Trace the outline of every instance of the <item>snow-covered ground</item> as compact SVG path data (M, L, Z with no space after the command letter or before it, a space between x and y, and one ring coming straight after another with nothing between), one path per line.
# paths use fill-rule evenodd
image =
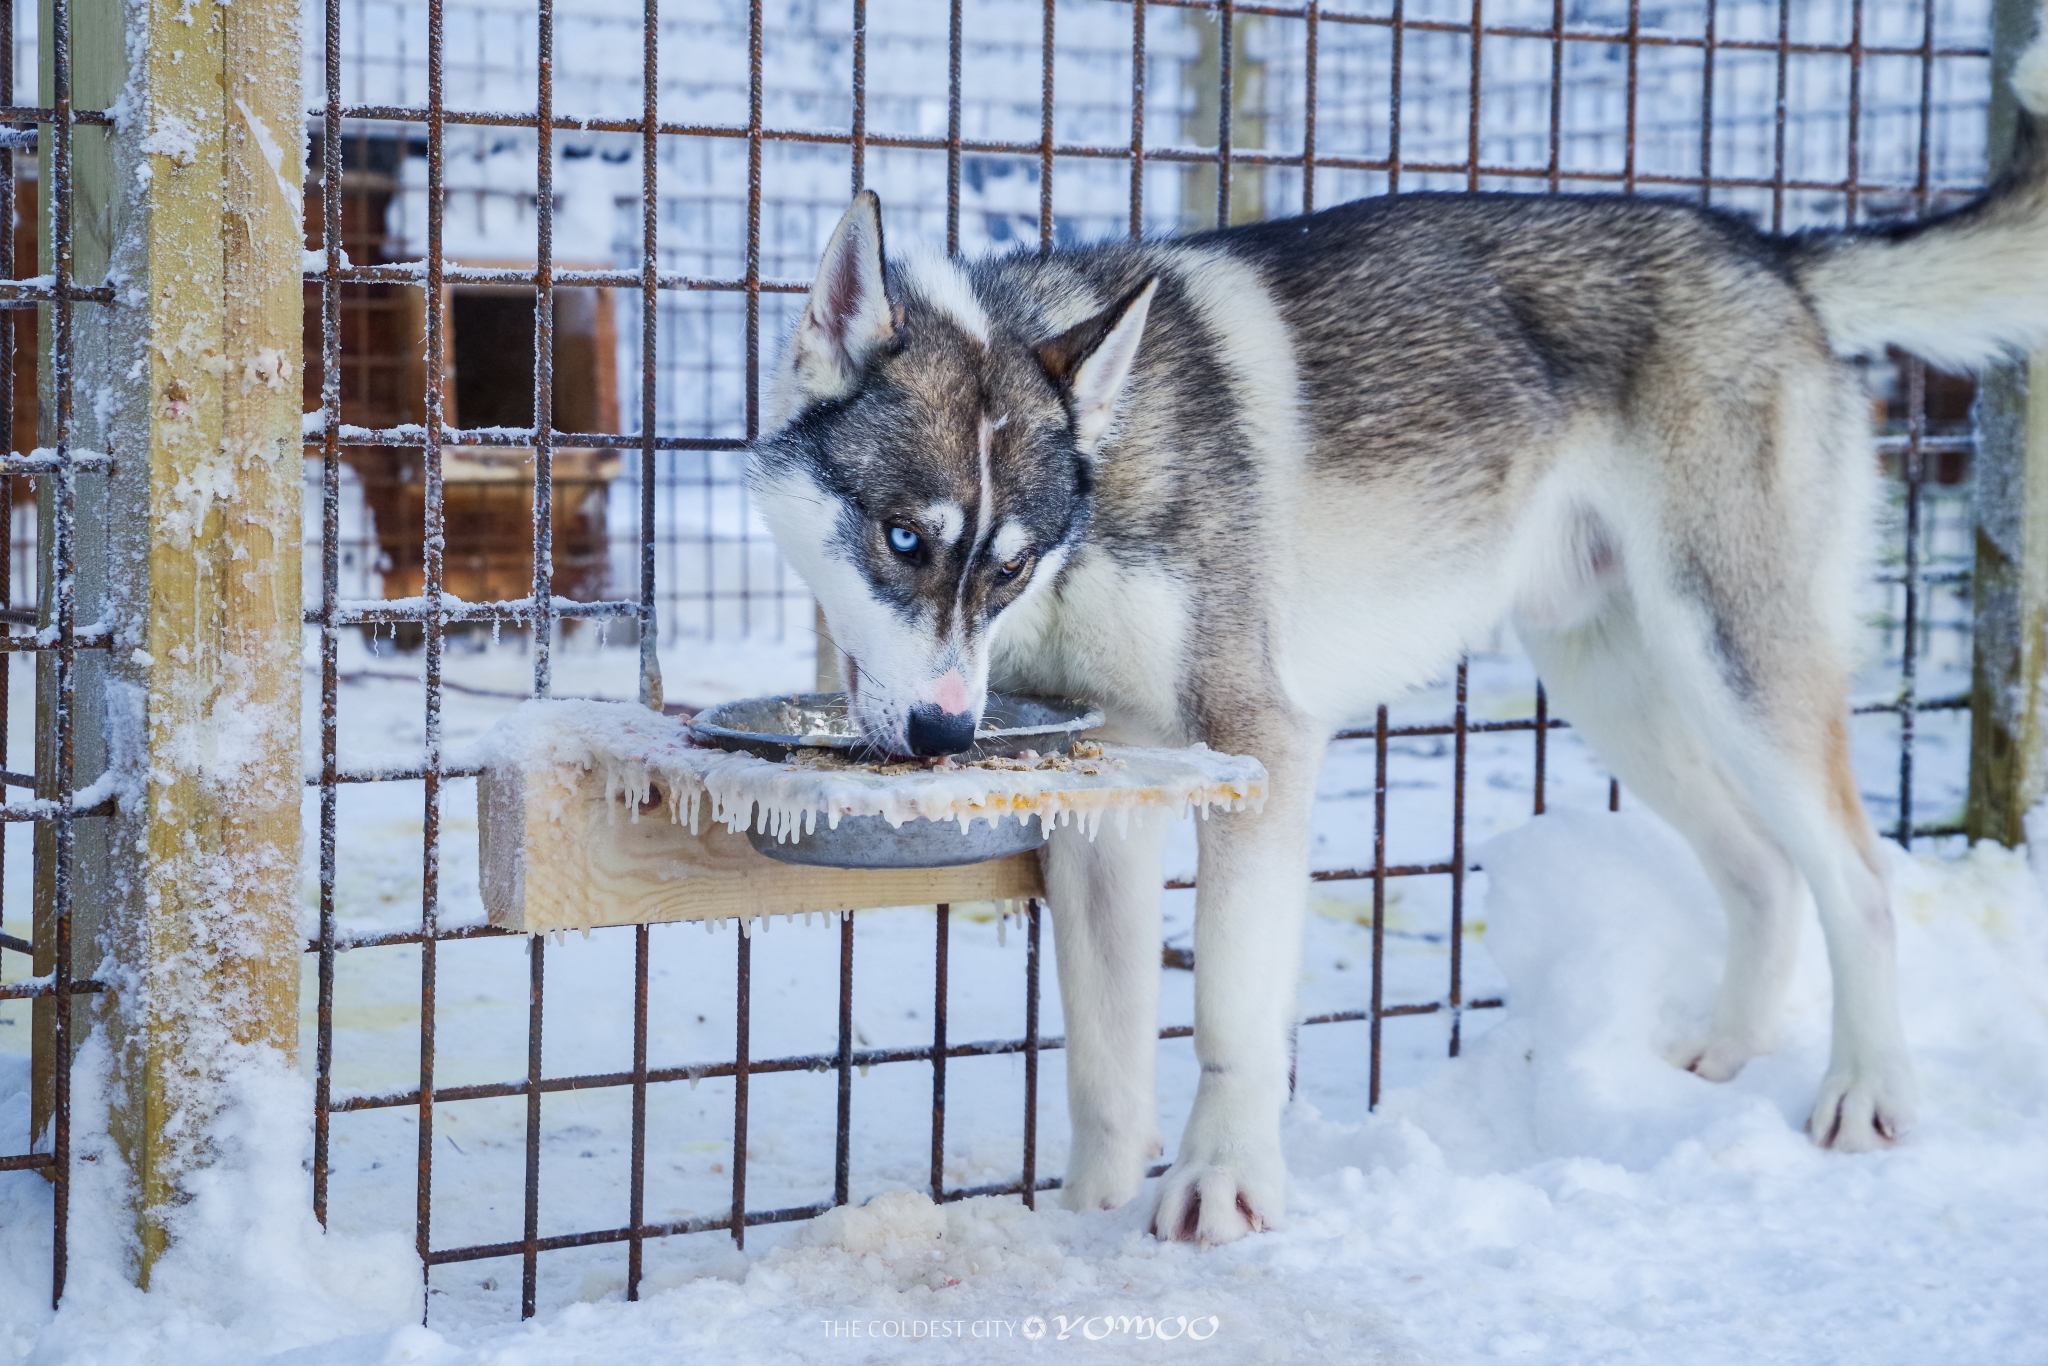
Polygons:
M714 1353L745 1362L1190 1351L1230 1360L1888 1361L2048 1358L2048 1334L2028 1306L2048 1249L2048 906L2022 855L1989 848L1896 856L1908 1023L1928 1094L1921 1133L1895 1153L1853 1158L1814 1152L1796 1130L1824 1064L1828 991L1818 942L1809 944L1783 1047L1725 1087L1674 1070L1660 1053L1703 1018L1720 951L1719 918L1695 862L1667 828L1635 807L1605 812L1606 775L1566 732L1551 741L1549 815L1529 823L1530 737L1473 736L1468 787L1466 994L1510 1003L1466 1016L1464 1056L1448 1061L1442 1016L1388 1022L1383 1104L1366 1110L1366 1025L1305 1029L1287 1143L1295 1181L1286 1229L1208 1253L1149 1240L1142 1206L1087 1216L1000 1199L927 1205L928 1065L884 1064L854 1081L853 1207L813 1223L751 1229L744 1255L720 1232L650 1242L642 1302L625 1304L623 1246L543 1254L537 1320L519 1325L516 1258L437 1268L426 1328L411 1243L416 1132L405 1108L335 1117L331 1233L319 1235L307 1207L308 1081L254 1071L215 1185L185 1213L187 1236L147 1298L127 1289L104 1208L119 1162L82 1107L70 1294L62 1316L47 1312L49 1188L33 1173L0 1174L0 1360L94 1361L574 1361ZM515 1238L521 1226L523 1100L438 1106L434 1246ZM467 941L440 951L439 1080L448 1085L523 1075L529 962L520 941ZM627 1092L550 1095L542 1122L542 1234L625 1222ZM336 989L336 1085L344 1094L406 1086L417 1078L418 950L401 946L343 955ZM339 901L345 930L416 923L421 874L418 784L343 788ZM547 1071L554 1076L626 1065L632 932L601 931L548 947ZM730 1202L731 1081L652 1087L646 1209L657 1220L718 1212ZM734 935L670 925L654 929L650 1056L659 1065L730 1059ZM798 1072L754 1079L748 1164L751 1209L830 1198L834 1078ZM836 932L782 924L753 942L754 1058L833 1047ZM857 917L856 1026L875 1047L930 1041L932 913L906 908ZM956 1186L1014 1179L1020 1159L1021 1061L1000 1056L949 1065L946 1181ZM962 908L951 931L951 1038L1016 1037L1024 1009L1023 937L982 908ZM344 763L404 760L420 746L418 662L348 637L342 696ZM1301 986L1304 1012L1358 1008L1369 993L1369 884L1319 883ZM800 685L810 670L809 640L665 650L670 695L695 701ZM1446 877L1390 885L1388 1000L1436 1000L1447 988ZM1451 820L1446 745L1424 738L1395 746L1389 860L1442 859ZM528 665L512 642L449 656L448 743L460 749L517 702ZM1317 819L1317 864L1351 867L1369 860L1371 746L1334 747ZM478 920L473 784L449 784L443 834L444 924ZM584 642L557 655L557 692L628 696L630 654ZM1922 801L1937 818L1959 798L1963 731L1935 717L1922 749ZM1530 680L1512 656L1483 656L1472 667L1474 719L1527 714ZM27 1009L8 1005L0 1023L0 1133L24 1129ZM1040 1171L1059 1172L1066 1142L1062 1054L1049 1052L1040 1077ZM1189 1044L1162 1044L1163 1131L1177 1134L1196 1081ZM1865 787L1880 800L1896 774L1888 721L1859 723ZM1191 1018L1191 976L1168 971L1162 1022ZM26 841L9 831L9 906L25 906ZM1185 943L1192 896L1171 893L1167 939ZM1400 707L1396 721L1444 714L1441 688ZM1930 693L1955 683L1952 649L1922 679ZM1057 986L1046 954L1045 1031L1058 1032ZM1177 1338L1135 1345L1148 1317ZM1192 841L1179 839L1169 871L1191 869ZM91 1046L80 1057L84 1095L101 1059Z

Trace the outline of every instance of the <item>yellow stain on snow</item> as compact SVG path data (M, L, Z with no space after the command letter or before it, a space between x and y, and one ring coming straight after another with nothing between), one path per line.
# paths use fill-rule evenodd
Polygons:
M1441 932L1447 928L1447 912L1433 907L1421 921L1405 905L1401 889L1390 882L1385 896L1386 928L1391 933L1418 933ZM1372 904L1369 893L1355 897L1311 894L1310 912L1330 920L1370 930L1373 922ZM1484 937L1487 922L1470 913L1471 899L1468 894L1468 912L1463 926L1467 937Z

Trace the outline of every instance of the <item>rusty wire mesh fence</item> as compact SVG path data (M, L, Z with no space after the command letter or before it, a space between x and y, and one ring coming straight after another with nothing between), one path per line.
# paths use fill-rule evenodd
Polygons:
M532 1314L544 1280L621 1260L627 1297L649 1276L649 1249L675 1236L795 1221L857 1198L879 1181L923 1180L935 1199L1015 1192L1027 1202L1056 1183L1039 1161L1042 1063L1062 1041L1040 1029L1041 911L1017 912L1022 955L971 957L976 1008L1007 993L996 1032L962 1039L962 929L987 918L940 907L922 1038L869 1041L855 1018L876 923L849 914L800 931L773 962L805 975L810 1043L756 1057L756 941L698 937L684 925L597 930L616 946L602 981L556 968L547 940L516 941L484 924L462 846L474 842L475 771L460 743L492 715L478 687L450 674L458 653L517 659L522 684L550 695L572 632L630 696L636 658L714 655L765 637L809 638L810 601L755 523L737 480L744 443L757 430L762 360L795 316L814 261L847 197L865 184L882 192L891 239L955 251L1054 247L1312 210L1364 194L1428 189L1681 194L1787 229L1926 214L1983 178L1988 5L1909 0L1356 0L1356 4L1200 5L1192 0L842 0L769 11L762 0L481 4L330 0L311 18L307 350L310 891L306 1047L316 1080L312 1204L358 1227L410 1222L427 1270L504 1259L520 1270L471 1287L488 1304ZM1501 1004L1468 963L1470 848L1489 820L1572 800L1624 800L1550 715L1527 671L1504 653L1337 736L1320 806L1316 881L1352 899L1370 957L1305 1023L1302 1087L1320 1070L1359 1076L1376 1102L1394 1039L1406 1053L1457 1053L1468 1014ZM1885 555L1865 602L1876 659L1862 680L1857 756L1874 813L1892 834L1952 834L1960 806L1954 758L1967 745L1969 389L1899 356L1875 369L1878 444L1893 479ZM7 306L49 316L44 453L12 457L10 472L35 477L48 556L63 564L76 477L90 458L68 450L67 318L79 303L104 302L67 276L68 130L61 0L53 109L0 99L8 128L40 128L52 208L50 280L0 285ZM37 775L6 782L67 793L70 652L86 640L20 515L0 515L1 648L46 661L33 677L50 719L37 741ZM51 873L32 969L41 976L0 987L0 1023L35 996L57 1033L73 995L64 891L73 813L67 805L7 805L9 820L40 822L36 856ZM948 1100L1016 1115L990 1180L949 1179ZM833 1110L830 1145L781 1160L749 1185L768 1087L777 1106ZM726 1154L716 1204L662 1194L664 1154L705 1142ZM62 1067L54 1118L0 1168L41 1167L58 1180L58 1288L68 1165ZM417 1038L403 1085L353 1065L373 1018ZM491 990L523 1005L522 1068L464 1012ZM6 897L25 907L28 824L8 827ZM371 709L363 652L404 661ZM473 1159L462 1115L496 1115L486 1159ZM1396 939L1426 950L1416 972L1392 974ZM1169 880L1169 924L1185 923L1187 876ZM594 1177L582 1162L603 1148L619 1157ZM31 953L30 935L0 938L7 955ZM0 141L0 186L21 141Z
M37 104L18 105L16 32L23 17L9 0L0 4L0 222L36 215L37 188L48 187L41 237L41 258L19 254L21 232L0 233L0 360L11 380L0 388L0 428L12 437L0 470L0 614L0 784L28 795L0 801L5 833L0 872L10 930L0 933L0 1018L9 1027L8 1052L28 1053L28 1034L37 1035L39 1081L27 1110L27 1131L0 1135L0 1172L38 1171L53 1183L52 1303L62 1297L67 1267L67 1225L71 1175L71 1059L75 997L101 992L102 983L75 976L72 893L78 820L108 816L112 804L76 801L74 702L78 651L109 648L111 634L102 623L82 624L73 564L80 498L103 498L108 455L74 448L73 321L79 306L108 306L114 289L74 279L72 180L74 130L112 122L105 111L72 109L68 5L58 0L50 13L51 74ZM42 557L55 569L29 574L12 540L23 527L22 502L34 508ZM40 310L46 374L41 401L35 401L37 331L19 325ZM29 773L9 768L10 750L33 756ZM26 883L31 865L37 888L30 917Z

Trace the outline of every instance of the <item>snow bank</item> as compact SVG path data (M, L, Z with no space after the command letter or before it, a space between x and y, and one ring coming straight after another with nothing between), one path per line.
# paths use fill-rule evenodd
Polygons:
M31 1172L0 1177L0 1359L88 1366L243 1362L304 1345L341 1340L420 1319L423 1287L410 1239L399 1233L331 1237L320 1229L309 1207L311 1087L271 1051L254 1049L222 1066L229 1106L211 1129L214 1163L187 1177L192 1199L167 1216L172 1249L155 1264L147 1294L133 1286L135 1241L124 1210L131 1175L106 1128L107 1049L103 1032L95 1031L79 1049L74 1079L74 1162L69 1229L69 1276L63 1314L49 1312L50 1196L47 1184Z
M1714 1085L1668 1065L1664 1055L1706 1030L1723 965L1724 929L1717 902L1685 843L1648 814L1564 812L1539 819L1484 844L1476 856L1489 875L1486 948L1507 978L1510 1007L1501 1022L1433 1081L1390 1100L1381 1113L1413 1120L1460 1170L1512 1170L1548 1160L1580 1156L1645 1171L1692 1145L1761 1142L1803 1163L1809 1155L1799 1132L1828 1058L1831 998L1825 953L1814 916L1807 915L1791 1001L1777 1052L1752 1062L1734 1084ZM1928 1140L1937 1147L1964 1119L2013 1123L2040 1113L2048 1095L2048 917L2025 857L1987 844L1952 862L1910 858L1889 843L1907 1036L1927 1088Z

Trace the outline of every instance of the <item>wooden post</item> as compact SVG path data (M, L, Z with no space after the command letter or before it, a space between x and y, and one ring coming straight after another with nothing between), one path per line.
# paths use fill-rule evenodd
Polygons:
M1977 406L1979 436L1973 495L1975 534L1971 765L1966 823L1970 839L1993 839L2012 847L2025 841L2024 814L2048 793L2048 733L2042 716L2044 655L2048 655L2048 352L2022 363L2001 367L1984 379ZM1993 169L2008 159L2017 109L2008 82L2015 58L2033 35L2038 9L2036 0L1994 0L1989 157Z
M80 488L80 621L105 620L116 642L93 669L79 670L79 783L110 766L128 782L120 817L91 823L106 832L94 848L81 836L73 884L81 962L114 959L114 990L102 1013L114 1064L110 1125L131 1170L140 1283L166 1247L166 1218L189 1194L187 1176L212 1155L212 1122L226 1104L226 1068L290 1069L296 1050L300 934L300 401L303 113L299 6L294 1L70 0L75 107L105 109L119 93L128 108L117 130L80 132L75 167L78 283L119 282L114 304L78 306L74 447L109 452L116 463L103 500ZM51 104L46 43L43 105Z
M1222 27L1219 11L1183 11L1183 21L1195 29L1199 46L1196 60L1183 67L1182 88L1190 102L1181 120L1182 142L1197 147L1218 147L1222 76ZM1263 16L1235 12L1231 16L1231 145L1234 150L1264 150L1266 138L1266 61L1253 55ZM1182 170L1182 231L1199 232L1217 227L1218 169L1214 161L1188 163ZM1232 225L1260 221L1266 216L1265 181L1267 167L1260 163L1231 164L1228 219Z

